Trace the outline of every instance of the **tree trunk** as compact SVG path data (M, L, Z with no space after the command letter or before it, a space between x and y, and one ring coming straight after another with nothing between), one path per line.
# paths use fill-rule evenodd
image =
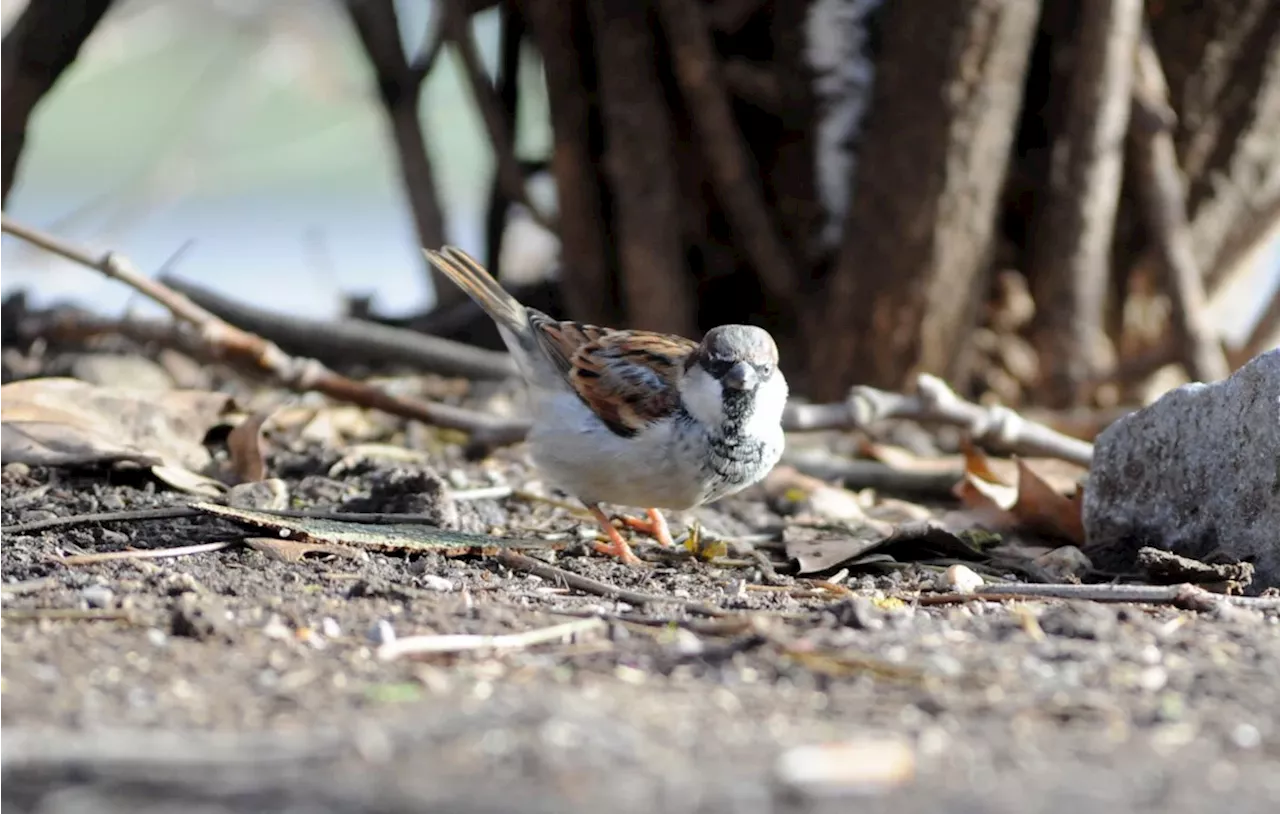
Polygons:
M648 4L637 0L588 0L595 42L604 138L603 164L611 196L621 285L628 326L685 335L696 332L694 288L686 271L679 219L680 195L673 149L674 125L654 57L657 50Z
M1128 127L1134 59L1142 21L1142 0L1085 0L1081 4L1063 130L1056 136L1047 185L1032 233L1030 277L1034 299L1040 306L1035 334L1043 381L1042 399L1053 407L1065 407L1078 402L1089 384L1109 365L1111 355L1105 325L1105 309L1109 284L1113 231L1122 185L1125 136Z
M557 184L564 298L571 317L604 325L618 325L623 316L612 270L612 262L601 224L607 217L596 159L599 148L600 123L592 106L592 98L597 92L593 49L584 0L520 0L522 9L542 53L554 136L552 168Z
M1023 81L1040 5L1032 0L896 0L884 9L882 48L875 93L859 155L857 183L839 256L811 343L814 397L837 398L854 382L896 389L923 370L955 378L962 370L962 355L983 294L999 195L1022 98Z
M76 58L81 48L112 4L112 0L82 0L78 2L59 2L55 0L31 0L4 37L1 45L3 66L0 95L0 117L3 121L0 191L0 204L6 203L15 180L30 118L35 108Z

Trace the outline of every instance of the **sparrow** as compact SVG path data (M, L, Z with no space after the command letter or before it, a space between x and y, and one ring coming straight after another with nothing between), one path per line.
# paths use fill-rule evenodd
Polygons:
M526 384L531 404L531 429L527 439L533 464L551 483L582 501L604 530L608 543L595 542L595 549L632 564L640 561L600 507L601 503L645 507L648 521L622 517L623 523L652 536L663 546L672 546L671 533L660 509L683 510L712 502L761 480L780 459L785 444L781 421L789 387L778 366L778 348L768 331L749 325L723 325L708 331L701 342L663 333L608 328L555 319L514 299L470 254L447 245L440 251L424 250L429 260L468 294L493 319Z

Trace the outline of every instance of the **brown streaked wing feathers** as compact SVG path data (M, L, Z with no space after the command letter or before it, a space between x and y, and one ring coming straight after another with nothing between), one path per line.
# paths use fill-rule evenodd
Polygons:
M536 311L531 311L531 323L540 342L576 392L613 432L624 437L632 436L645 426L672 413L679 405L677 382L684 360L698 345L684 338L648 332L615 330L571 322L557 322Z

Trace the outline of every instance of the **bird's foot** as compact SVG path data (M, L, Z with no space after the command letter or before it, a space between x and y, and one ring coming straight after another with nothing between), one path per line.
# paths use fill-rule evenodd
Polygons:
M669 527L665 519L658 509L651 508L647 510L648 520L625 516L620 517L623 523L631 528L651 536L663 547L674 547L674 542Z
M593 506L589 509L597 520L608 538L609 542L596 542L592 544L594 549L601 553L616 557L624 563L631 565L639 564L641 560L634 553L628 543L610 521L608 517L597 507Z

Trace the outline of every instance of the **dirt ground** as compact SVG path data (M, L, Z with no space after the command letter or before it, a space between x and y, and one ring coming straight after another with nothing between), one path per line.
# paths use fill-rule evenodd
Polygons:
M461 530L556 537L568 545L541 556L563 569L615 585L712 606L728 614L710 618L664 602L640 608L568 589L475 555L319 554L291 563L246 545L180 558L63 565L55 556L241 539L246 531L212 516L94 523L3 536L3 801L6 811L72 812L253 811L661 812L782 811L1010 812L1280 810L1280 617L1241 608L1201 613L1169 608L1044 601L920 605L915 600L933 577L921 569L849 576L843 595L785 575L776 581L752 559L730 565L657 557L634 569L587 551L578 519L562 508L514 496L453 501L450 491L533 481L518 447L472 463L454 446L438 445L417 462L365 460L332 469L344 452L296 439L273 450L268 469L287 483L291 507L425 513ZM181 505L188 500L140 472L51 470L8 463L1 478L5 526L86 513ZM569 641L389 660L377 652L390 635L516 633L592 617L605 621ZM736 534L782 519L750 493L699 514L708 526ZM801 747L822 745L844 796L806 778L821 762Z

